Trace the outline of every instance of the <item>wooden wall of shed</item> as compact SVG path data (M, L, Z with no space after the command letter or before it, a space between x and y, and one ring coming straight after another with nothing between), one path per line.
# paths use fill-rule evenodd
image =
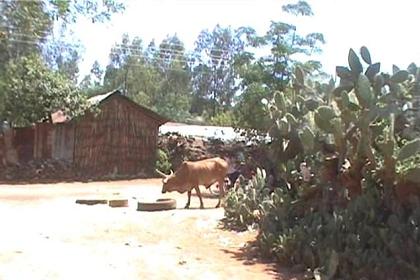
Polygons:
M72 162L73 161L74 147L74 131L75 131L73 123L66 123L64 124L59 124L55 125L52 134L52 148L51 150L52 158L58 160L64 160Z
M8 129L10 130L5 131L3 135L4 151L4 159L6 164L15 164L19 161L16 149L15 150L14 139L14 130L12 129Z
M75 133L75 147L74 162L77 168L84 173L95 176L99 176L111 174L135 175L141 171L150 172L154 167L156 156L158 129L158 125L156 121L142 113L134 104L122 98L115 97L103 103L100 114L96 117L90 115L77 122Z
M0 166L11 165L19 163L24 163L29 161L33 159L34 143L34 127L25 127L23 128L15 128L9 129L0 134Z
M35 159L51 159L71 161L73 160L74 148L74 125L71 123L58 124L44 123L36 124L35 129L33 154Z
M49 123L39 123L35 125L34 146L34 158L38 160L52 159L52 137L54 126L53 124Z
M16 150L19 162L27 162L33 159L34 157L34 137L35 131L34 127L25 127L21 128L15 128L14 131L14 136L13 143L14 147Z
M6 165L5 146L4 137L2 133L0 133L0 167L2 167Z

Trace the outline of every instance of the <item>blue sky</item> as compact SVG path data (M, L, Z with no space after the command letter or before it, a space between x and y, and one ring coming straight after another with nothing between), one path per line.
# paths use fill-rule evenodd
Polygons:
M390 71L392 63L404 69L412 62L420 63L420 36L418 30L418 19L420 15L420 1L414 0L385 1L375 0L307 0L316 15L309 17L293 17L282 12L281 6L292 1L274 0L126 0L127 7L124 14L114 16L110 22L105 24L92 24L87 21L79 23L75 28L75 37L79 39L84 46L85 50L81 67L81 75L88 72L93 62L97 59L104 67L107 63L110 49L115 42L119 42L122 34L127 33L132 37L139 36L147 43L154 38L158 43L168 34L177 34L185 44L187 49L192 49L195 40L200 31L207 28L211 30L216 24L235 27L244 26L251 26L261 35L267 31L272 20L296 24L299 33L322 32L327 41L323 48L323 52L320 56L312 57L321 61L326 72L334 74L335 65L347 65L347 54L350 47L359 50L362 45L366 45L370 49L373 61L381 61L383 71Z

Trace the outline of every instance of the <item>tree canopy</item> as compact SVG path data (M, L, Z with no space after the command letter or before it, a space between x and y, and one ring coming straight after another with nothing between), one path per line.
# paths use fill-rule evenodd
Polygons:
M110 19L111 14L125 10L121 1L101 1L97 0L79 1L46 0L34 1L22 1L6 0L0 2L0 65L0 98L1 102L0 111L0 121L7 121L13 125L28 125L49 117L53 110L62 109L70 114L75 114L85 106L84 97L77 87L78 62L80 57L79 52L79 45L64 39L66 34L70 32L71 24L82 18L88 18L95 22L102 22ZM60 36L53 36L55 29L59 30Z
M284 89L290 82L295 65L300 65L306 74L317 73L322 65L316 61L302 61L302 55L310 55L321 50L324 39L321 33L300 34L295 26L274 20L265 34L259 34L250 26L235 28L217 25L212 29L204 29L197 36L194 49L188 51L178 35L169 35L160 42L146 42L141 38L124 34L119 42L115 43L110 51L108 65L102 66L97 60L92 66L90 73L84 77L79 77L80 46L75 42L68 42L65 36L71 28L71 24L83 18L96 22L108 21L113 13L124 11L123 1L63 1L53 0L31 1L16 1L8 0L0 3L0 8L4 16L0 20L1 39L0 44L0 78L2 89L0 96L4 104L0 108L0 117L17 125L30 124L46 117L50 109L77 110L77 102L83 109L83 100L87 97L118 89L138 103L176 121L193 122L201 119L210 124L238 126L260 130L262 121L268 117L260 107L254 107L264 98L270 98L274 91ZM283 10L296 16L312 16L312 10L304 0L293 4L284 5ZM51 36L54 30L59 30L63 37ZM24 100L31 101L26 104L19 104ZM52 102L44 102L47 97Z
M269 98L274 91L284 89L290 82L295 65L300 65L307 75L320 73L321 63L312 60L302 61L302 57L320 52L324 39L321 33L300 34L295 26L287 23L273 21L269 29L265 34L260 35L251 27L234 28L217 25L212 29L204 29L198 34L193 51L187 51L183 43L176 35L168 36L160 43L153 41L146 43L140 38L130 38L128 34L123 35L120 42L115 44L109 55L109 62L104 70L103 79L96 73L103 73L96 70L83 79L83 86L89 94L119 88L135 101L177 121L190 122L199 117L204 118L205 122L221 125L232 125L255 129L261 127L261 120L267 117L261 108L253 107L263 98ZM309 16L313 14L309 5L303 0L293 4L289 4L283 7L284 11L297 16ZM98 64L92 65L92 71L98 68Z

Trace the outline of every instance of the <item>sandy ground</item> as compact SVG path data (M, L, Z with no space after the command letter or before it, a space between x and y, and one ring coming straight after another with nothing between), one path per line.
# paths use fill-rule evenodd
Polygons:
M156 179L106 182L11 185L0 185L0 280L74 279L235 279L293 279L290 275L279 272L275 265L261 262L252 251L243 249L244 245L255 238L255 232L239 233L220 229L220 220L223 216L223 209L214 209L218 199L205 198L204 203L206 209L198 209L199 204L197 196L192 196L191 209L185 211L186 194L169 193L164 195L160 194L160 180ZM178 209L169 211L149 212L136 211L137 200L151 201L164 197L176 198ZM124 198L129 200L129 207L121 208L112 208L106 205L82 205L74 203L76 199L91 199L99 199Z

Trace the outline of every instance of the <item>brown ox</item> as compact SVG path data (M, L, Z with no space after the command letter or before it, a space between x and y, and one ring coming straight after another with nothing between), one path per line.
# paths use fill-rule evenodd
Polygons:
M163 182L162 193L174 191L177 191L181 193L188 192L188 200L185 208L189 208L190 205L191 193L194 188L200 201L200 208L204 208L203 202L199 186L203 185L208 188L215 183L218 183L219 193L219 200L216 208L221 205L221 200L224 194L224 182L228 169L228 164L224 159L216 157L217 158L213 158L197 161L184 161L174 174L172 171L171 174L167 175L158 170L156 170L159 174L163 176Z

